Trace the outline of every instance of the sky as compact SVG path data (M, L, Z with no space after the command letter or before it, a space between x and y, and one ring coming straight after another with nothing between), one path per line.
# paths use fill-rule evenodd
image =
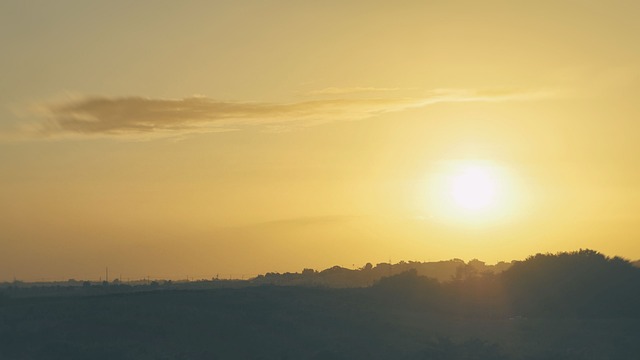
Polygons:
M171 278L247 277L266 272L300 271L304 268L360 267L367 263L480 258L489 263L525 258L535 253L591 249L631 259L640 259L640 25L640 2L619 0L489 1L119 1L2 1L0 10L0 280L98 279L108 265L112 276Z

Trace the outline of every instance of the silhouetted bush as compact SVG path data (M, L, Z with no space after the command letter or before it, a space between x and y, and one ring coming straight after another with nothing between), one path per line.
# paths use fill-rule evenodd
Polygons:
M617 257L610 258L591 250L581 250L577 252L555 254L538 254L529 258L525 261L516 263L502 275L510 302L515 312L525 314L540 316L613 316L636 317L640 315L638 304L640 297L640 270L627 261Z

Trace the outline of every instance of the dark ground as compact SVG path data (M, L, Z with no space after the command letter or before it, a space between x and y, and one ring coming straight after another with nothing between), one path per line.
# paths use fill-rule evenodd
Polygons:
M303 287L263 286L198 290L105 291L91 295L64 290L55 296L16 296L17 292L7 289L0 293L0 359L462 359L635 359L640 357L640 270L617 258L610 259L594 252L560 255L539 255L513 267L501 275L468 274L464 279L442 283L408 272L382 280L372 287L341 289Z

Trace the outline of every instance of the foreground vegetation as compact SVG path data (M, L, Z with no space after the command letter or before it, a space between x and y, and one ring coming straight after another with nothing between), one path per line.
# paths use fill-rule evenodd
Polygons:
M379 280L371 287L334 289L323 287L262 285L199 290L164 290L132 291L78 296L69 291L66 295L25 297L23 293L5 289L0 295L0 358L5 359L479 359L633 359L640 353L640 270L621 258L608 258L594 251L584 250L580 252L533 256L501 273L480 272L466 265L460 268L454 281L442 282L421 276L414 269Z

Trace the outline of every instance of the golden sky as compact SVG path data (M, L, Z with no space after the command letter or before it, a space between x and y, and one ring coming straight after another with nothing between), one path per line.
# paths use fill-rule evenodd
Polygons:
M108 265L113 275L175 278L251 274L404 260L481 259L490 262L523 258L534 253L592 248L607 254L640 259L640 2L619 0L490 1L12 1L0 2L0 280L98 278Z

